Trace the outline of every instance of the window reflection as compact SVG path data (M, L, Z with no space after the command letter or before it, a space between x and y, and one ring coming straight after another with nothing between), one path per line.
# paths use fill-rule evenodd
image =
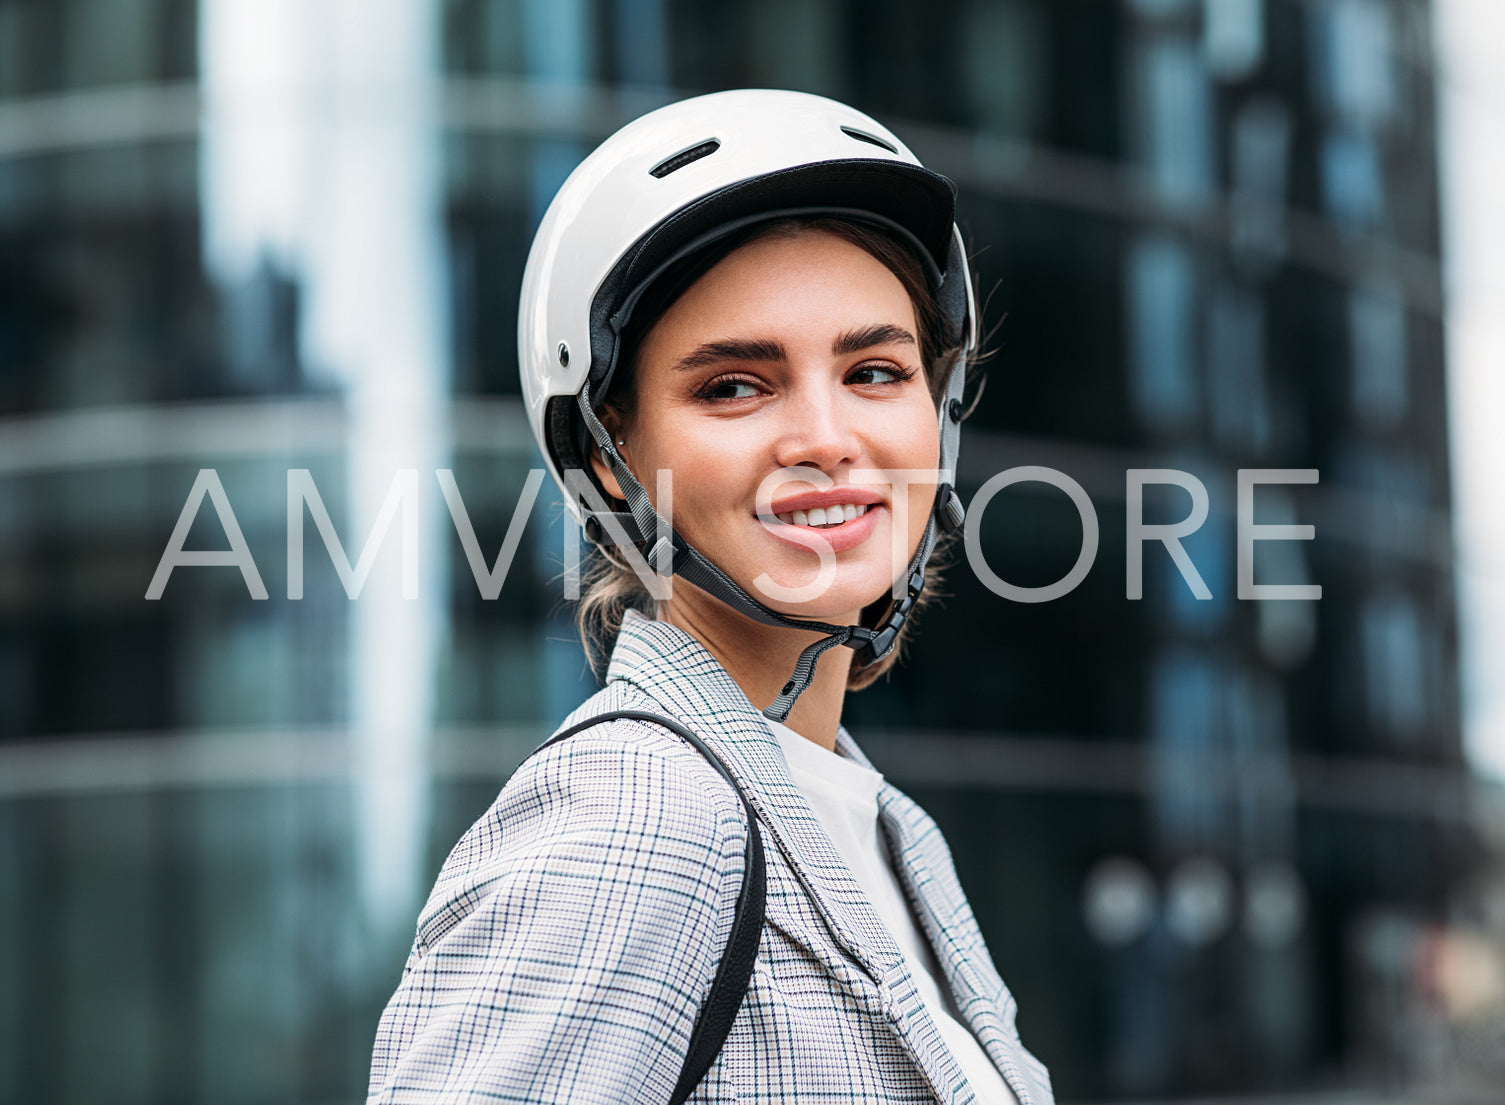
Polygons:
M406 32L386 42L358 5L0 0L0 1100L355 1100L362 1093L372 1031L426 882L448 848L590 679L558 592L559 504L539 501L500 600L479 598L432 475L451 467L484 549L495 554L534 456L516 401L514 318L522 260L543 205L587 149L631 115L673 95L731 85L799 87L859 101L956 180L1000 348L962 450L964 491L1013 463L1052 463L1089 487L1105 536L1099 564L1077 594L1039 609L1001 603L958 566L916 652L891 680L853 699L849 726L943 825L987 938L1064 1101L1314 1093L1341 1077L1402 1097L1433 1070L1417 1042L1464 1032L1457 963L1490 965L1489 850L1465 801L1456 682L1432 132L1428 69L1405 58L1411 16L1380 0L1125 0L1084 10L1039 0L891 5L876 13L832 3L696 6L652 0L455 0L397 5ZM390 549L361 600L348 600L319 540L306 541L307 597L286 600L286 470L308 467L352 556L400 467L422 479L424 594L404 605ZM1149 464L1193 470L1213 489L1213 514L1187 545L1215 600L1195 600L1162 550L1147 552L1145 600L1123 599L1124 469ZM157 604L141 597L199 468L219 471L272 597L255 603L233 569L183 569ZM1232 505L1217 490L1240 467L1319 467L1311 495L1261 489L1259 522L1315 522L1319 540L1260 547L1260 581L1323 584L1322 602L1239 603L1233 596ZM1000 501L984 535L1006 578L1045 583L1078 546L1076 515L1024 494ZM933 740L968 741L975 772L929 750ZM188 547L223 548L224 536L206 510Z

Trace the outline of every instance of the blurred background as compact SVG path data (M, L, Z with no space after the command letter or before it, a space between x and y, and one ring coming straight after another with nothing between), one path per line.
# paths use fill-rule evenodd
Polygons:
M682 95L738 86L792 87L847 100L890 125L927 164L956 180L996 352L962 451L963 498L1010 465L1050 465L1088 489L1102 528L1096 566L1069 597L1033 606L997 598L959 563L904 668L849 703L847 723L879 767L941 822L1001 973L1020 999L1020 1030L1066 1101L1499 1102L1505 1082L1505 688L1505 509L1491 480L1505 469L1505 7L1494 0L680 0L0 0L0 1102L360 1102L375 1028L441 859L521 760L594 685L560 596L565 534L551 484L538 495L499 594L484 598L456 531L470 526L490 563L537 462L518 399L514 325L523 260L543 208L574 163L630 117ZM1125 598L1125 470L1180 468L1208 486L1212 514L1185 545L1213 598L1197 601L1161 545L1146 547L1144 598ZM1021 483L975 517L991 569L1020 586L1056 581L1076 560L1082 524L1059 490ZM1321 586L1320 601L1237 601L1234 516L1239 468L1317 468L1320 484L1259 489L1256 521L1315 525L1315 540L1258 545L1256 580ZM307 469L295 515L312 487L343 547L332 557L316 524L302 525L303 598L289 599L289 471ZM255 567L181 566L145 597L181 515L190 551L245 547ZM406 599L398 521L358 560L394 484L414 505ZM1149 487L1147 521L1185 518L1185 490Z

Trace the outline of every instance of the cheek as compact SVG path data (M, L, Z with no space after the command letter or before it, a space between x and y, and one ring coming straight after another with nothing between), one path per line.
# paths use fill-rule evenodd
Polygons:
M707 530L706 521L719 510L734 509L745 497L743 483L739 475L748 469L729 454L728 441L691 423L678 424L672 419L664 419L651 426L643 426L645 447L640 457L644 467L636 470L655 506L662 506L657 480L661 471L672 497L672 522L676 530L693 542L694 536ZM654 448L645 448L650 441Z
M922 468L934 469L939 465L940 441L937 414L927 395L922 404L917 403L909 410L901 426L896 426L890 439L893 451L903 454L902 464L896 460L893 465L917 469Z
M903 434L893 442L896 454L889 463L896 468L933 472L939 467L940 440L936 413L927 398L925 405L914 411L905 426ZM912 541L917 541L928 520L934 499L937 480L933 476L928 481L910 484L908 494L906 526Z
M677 479L685 472L694 470L696 466L716 466L724 463L732 439L711 420L697 414L693 408L685 409L666 401L652 417L639 418L643 460L651 460L656 466L673 469Z

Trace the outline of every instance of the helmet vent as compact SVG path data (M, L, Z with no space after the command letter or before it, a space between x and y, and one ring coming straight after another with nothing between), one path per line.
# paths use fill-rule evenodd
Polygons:
M889 142L875 136L847 126L841 126L842 132L852 138L884 149L894 154L898 154L897 148Z
M674 155L655 166L650 172L653 177L661 179L693 162L701 159L715 152L720 146L719 140L711 139Z

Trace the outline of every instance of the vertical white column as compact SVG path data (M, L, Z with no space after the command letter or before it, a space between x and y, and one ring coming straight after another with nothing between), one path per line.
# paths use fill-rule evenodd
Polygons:
M1505 438L1500 431L1505 418L1505 261L1505 147L1499 139L1505 131L1505 10L1494 0L1434 0L1443 237L1447 306L1449 420L1463 688L1463 724L1466 752L1477 770L1505 781L1505 587Z
M445 406L450 378L445 230L437 110L440 14L435 0L207 0L203 6L202 57L206 120L203 155L205 246L210 269L224 282L243 278L263 256L274 256L296 281L301 295L300 357L305 372L334 384L345 395L349 420L343 541L348 552L362 548L399 468L430 472L447 465ZM438 495L430 476L423 493L418 598L403 598L397 541L385 544L366 586L350 605L348 716L353 745L358 879L364 916L378 938L410 929L423 887L430 783L428 759L437 657L445 620L446 566L441 558Z

